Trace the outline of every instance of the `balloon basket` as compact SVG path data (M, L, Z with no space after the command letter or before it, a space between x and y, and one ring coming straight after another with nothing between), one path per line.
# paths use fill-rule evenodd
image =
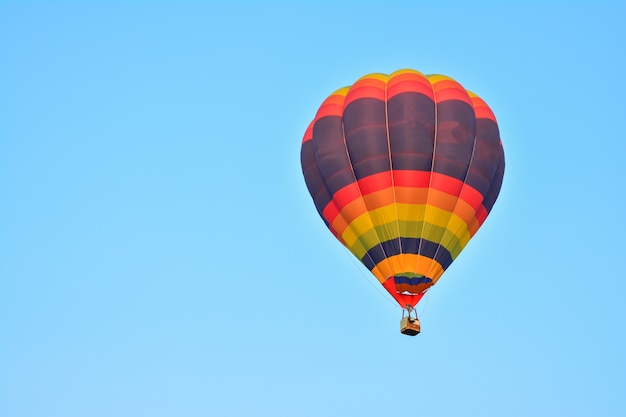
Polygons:
M420 322L415 313L415 317L411 317L411 312L416 313L412 306L407 306L403 311L402 318L400 324L400 329L401 333L410 336L414 336L420 333L421 329ZM405 312L408 313L405 317Z

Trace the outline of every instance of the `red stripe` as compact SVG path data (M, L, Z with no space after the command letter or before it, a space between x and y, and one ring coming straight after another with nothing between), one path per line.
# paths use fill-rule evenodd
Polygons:
M327 103L322 105L319 109L317 113L314 121L316 121L323 117L328 116L334 116L343 117L343 109L344 109L342 104L332 103Z
M371 98L378 99L384 101L385 99L385 90L375 86L371 86L367 85L363 86L358 86L355 84L350 90L347 96L344 104L344 108L348 106L352 102L358 99L365 98Z
M456 88L445 88L440 90L436 90L435 96L438 104L444 101L451 100L458 100L463 101L467 103L471 106L472 104L471 100L468 95L466 91Z
M483 118L492 120L497 123L494 113L492 111L486 103L486 102L479 97L475 96L476 97L472 97L472 100L476 118L478 119Z
M477 119L488 119L493 121L497 123L495 116L491 109L485 106L475 106L474 108L475 114Z
M459 198L469 204L473 209L474 207L477 211L481 204L484 199L484 196L474 188L468 185L466 185L461 191Z
M405 73L407 74L401 74L390 79L388 86L388 91L387 95L388 99L398 94L406 92L415 92L423 94L434 100L432 87L429 81L424 77L417 74Z
M433 173L430 188L445 192L450 195L457 196L460 194L464 183L457 179L443 174L437 173Z
M422 188L426 188L429 186L431 175L430 171L397 170L396 170L394 170L393 173L394 184L397 186L406 187Z
M365 195L384 189L392 187L393 183L392 182L391 171L386 171L368 176L358 181L358 185L360 189L362 194Z
M323 106L327 104L335 104L342 105L345 99L345 94L335 92L326 98L320 107Z
M476 215L475 216L480 225L482 225L487 217L488 215L488 213L485 207L481 204L477 211Z
M307 141L312 139L312 133L314 124L321 118L329 116L342 117L343 115L343 104L345 100L345 96L340 94L334 94L334 93L327 97L324 101L319 108L314 119L309 125L306 130L303 139L303 143Z
M400 187L429 188L435 189L459 198L477 210L476 218L482 206L483 196L474 188L456 179L443 174L432 173L432 182L430 181L431 173L427 171L419 171L399 170L393 172L394 185ZM323 216L331 225L341 209L362 196L392 187L390 171L386 171L377 174L371 175L360 180L356 183L351 183L334 193L332 201L323 209Z
M331 224L339 213L339 210L351 202L361 197L361 193L359 190L357 183L351 183L335 193L332 200L323 210L323 217Z
M329 225L333 225L332 224L339 213L339 210L335 202L331 201L330 203L326 205L322 212L322 215Z

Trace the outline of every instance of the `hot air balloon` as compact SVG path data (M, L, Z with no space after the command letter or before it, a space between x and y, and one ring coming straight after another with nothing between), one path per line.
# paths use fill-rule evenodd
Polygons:
M387 75L376 73L363 76L350 86L335 91L324 101L304 134L301 150L301 163L306 185L319 214L330 231L375 277L403 309L401 332L414 336L420 332L420 324L415 311L416 304L439 279L479 229L492 209L501 188L505 166L503 149L495 116L484 101L451 78L441 75L425 75L412 69L403 69Z

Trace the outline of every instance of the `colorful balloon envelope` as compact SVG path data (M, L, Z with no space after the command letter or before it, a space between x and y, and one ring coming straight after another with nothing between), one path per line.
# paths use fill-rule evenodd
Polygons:
M503 149L495 116L484 101L451 78L441 75L425 75L417 71L406 69L389 74L369 74L359 79L352 85L335 91L323 103L305 133L301 150L301 162L306 184L319 214L332 234L361 261L402 307L411 311L428 289L436 283L482 225L494 205L502 184L505 163Z

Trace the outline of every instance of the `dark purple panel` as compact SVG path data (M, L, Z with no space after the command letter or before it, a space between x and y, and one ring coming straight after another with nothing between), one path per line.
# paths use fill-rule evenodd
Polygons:
M315 152L315 157L322 177L331 195L345 186L355 181L351 165L346 152L341 117L335 116L328 116L320 119L316 122L313 128L313 144Z
M451 254L445 248L441 247L436 243L420 238L401 238L402 249L402 253L406 253L417 254L421 245L421 254L440 263L445 271L453 261ZM394 240L384 242L369 250L365 256L360 260L366 267L371 270L380 262L389 257L400 254L399 249Z
M449 100L437 104L437 124L436 141L434 153L434 164L433 171L464 181L466 176L473 149L476 132L476 122L474 110L469 104L458 100Z
M471 165L465 182L485 196L489 189L498 164L501 158L501 152L502 150L498 128L496 123L489 119L477 119L476 142Z
M389 134L393 169L400 170L412 170L431 171L435 128L435 104L432 99L422 94L413 92L397 94L388 101L388 112Z
M331 200L331 196L328 191L326 186L323 181L321 174L318 168L314 153L313 142L310 140L303 143L301 150L301 163L306 184L310 194L313 198L318 213L322 216L322 211Z
M495 173L488 191L483 202L483 205L486 209L489 214L499 194L502 184L505 166L504 152L501 147L501 153L498 165L495 171Z
M380 100L371 98L363 98L354 101L348 105L344 111L344 130L347 147L357 181L372 174L390 170L390 162L387 133L386 111L384 102Z

